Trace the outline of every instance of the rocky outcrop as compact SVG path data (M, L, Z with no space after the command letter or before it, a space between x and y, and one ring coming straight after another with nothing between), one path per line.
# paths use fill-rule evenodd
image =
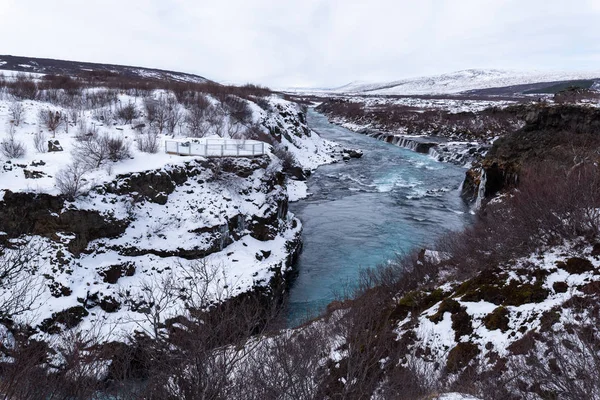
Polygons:
M600 110L588 107L565 105L563 106L532 106L522 111L526 124L522 129L506 135L496 140L484 159L477 163L467 172L463 188L463 195L468 199L474 200L477 196L479 182L482 172L486 175L485 197L489 198L501 191L515 187L519 182L520 173L523 168L539 163L548 163L555 167L569 168L582 159L596 160L595 150L600 144Z
M2 236L5 240L25 235L34 235L57 239L56 234L62 232L67 232L76 235L70 243L70 250L78 255L87 245L91 241L96 239L116 237L122 234L128 225L128 221L115 218L110 214L102 214L98 211L82 210L69 207L64 198L47 194L25 193L16 193L6 190L0 205L0 225L6 234Z

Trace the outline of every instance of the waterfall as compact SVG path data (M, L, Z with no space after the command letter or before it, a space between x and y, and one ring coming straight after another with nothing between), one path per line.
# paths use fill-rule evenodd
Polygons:
M228 224L225 224L219 227L219 237L218 235L219 241L219 245L220 251L224 249L228 240L230 239L230 235L229 228Z
M437 161L440 161L442 155L438 152L436 147L431 147L428 151L428 155L433 158Z
M487 182L487 178L485 170L482 167L481 177L476 200L475 205L475 209L477 210L481 209L483 198L484 200L485 194L485 189Z

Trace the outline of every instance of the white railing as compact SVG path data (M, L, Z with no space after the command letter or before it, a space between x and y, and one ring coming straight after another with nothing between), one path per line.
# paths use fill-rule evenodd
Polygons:
M165 140L165 152L171 154L194 156L215 157L252 157L266 154L268 145L263 142L252 140L218 139L185 139L181 140Z

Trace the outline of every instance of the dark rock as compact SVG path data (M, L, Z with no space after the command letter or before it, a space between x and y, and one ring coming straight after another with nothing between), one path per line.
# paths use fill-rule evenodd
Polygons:
M67 329L75 328L89 313L83 306L75 306L52 314L52 316L46 319L40 324L39 329L44 332L51 334L56 334L61 332L63 327Z
M99 272L99 275L103 277L103 281L107 283L114 284L122 277L127 276L129 277L134 275L136 271L135 263L130 262L121 264L113 265Z
M269 258L272 252L271 251L267 251L261 250L262 255L264 259L265 259Z
M23 169L25 179L39 179L45 176L46 176L46 174L40 171Z
M58 140L49 140L48 143L48 152L62 152L63 150L63 149Z
M348 157L353 158L360 158L363 156L363 152L361 150L351 149L343 149L342 152L343 153L348 155Z
M304 181L308 178L307 177L304 171L301 167L295 166L296 167L291 167L287 169L286 170L286 174L291 177L297 180Z
M98 304L102 310L103 310L108 313L112 313L118 311L122 304L111 296L106 296L101 299Z

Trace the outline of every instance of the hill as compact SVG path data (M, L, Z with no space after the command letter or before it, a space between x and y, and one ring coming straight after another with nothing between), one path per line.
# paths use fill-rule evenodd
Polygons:
M550 86L576 80L600 80L600 72L543 72L535 71L527 72L493 69L469 69L440 75L411 78L396 81L377 83L356 82L330 90L335 93L346 93L384 95L422 95L472 93L481 90L487 90L493 88L506 88L518 86L507 92L514 93L520 93L534 89L539 90L544 88L546 83Z
M72 76L87 75L91 73L97 73L108 74L128 78L159 80L175 82L202 83L211 82L202 76L191 74L150 68L96 63L73 61L39 58L5 55L0 55L0 71L12 71L45 74L64 75Z

